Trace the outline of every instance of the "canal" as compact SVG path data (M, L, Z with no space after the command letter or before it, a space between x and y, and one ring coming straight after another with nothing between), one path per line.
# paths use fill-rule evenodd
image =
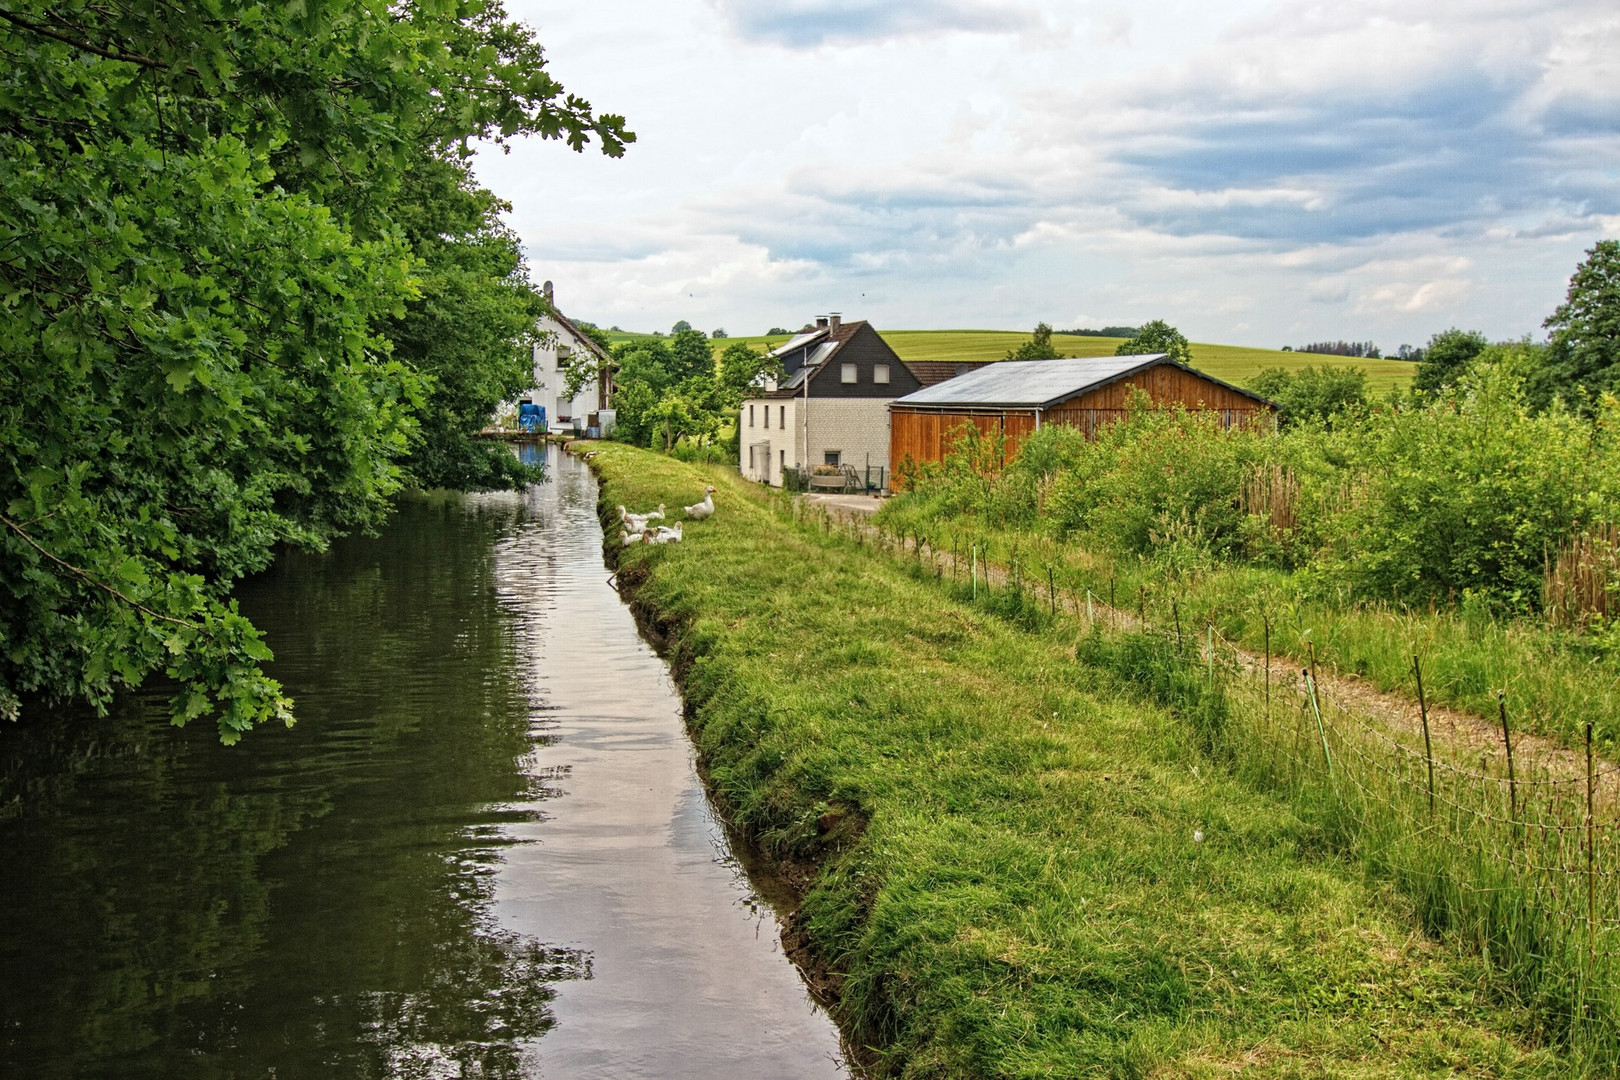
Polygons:
M277 653L272 672L296 699L297 727L261 729L226 749L209 726L168 727L161 687L126 696L109 717L41 709L0 733L0 1075L24 1077L846 1077L836 1032L782 954L769 882L751 876L734 855L694 772L676 687L605 579L593 477L573 459L551 452L549 481L522 494L410 499L380 537L346 539L324 555L288 555L238 593Z

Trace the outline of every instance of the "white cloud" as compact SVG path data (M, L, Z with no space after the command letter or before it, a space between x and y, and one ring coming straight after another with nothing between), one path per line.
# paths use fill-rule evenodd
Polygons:
M588 11L514 2L513 10L539 27L561 81L602 108L625 113L641 138L619 163L578 158L538 143L480 161L481 177L516 205L512 221L529 246L536 276L556 279L567 309L597 321L662 328L681 317L742 332L836 308L890 326L1025 326L1081 309L1098 325L1165 316L1196 338L1272 344L1309 337L1420 341L1452 322L1506 337L1536 329L1584 248L1620 227L1620 27L1611 3L1442 2L1426 4L1239 1L1216 8L1152 0L1116 7L957 1L794 0L784 6L728 0L627 0Z

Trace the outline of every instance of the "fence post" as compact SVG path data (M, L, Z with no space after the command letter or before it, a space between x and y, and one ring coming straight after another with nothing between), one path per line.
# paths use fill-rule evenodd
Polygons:
M1325 726L1320 709L1317 690L1317 682L1315 674L1316 662L1314 651L1314 641L1309 646L1310 667L1303 673L1306 679L1310 702L1318 729L1322 747L1329 775L1333 773L1331 758L1325 733Z
M1594 778L1592 736L1593 724L1588 720L1585 725L1586 772L1587 889L1588 895L1588 984L1595 974L1595 934L1596 928L1595 877L1595 826L1593 809L1594 803Z
M1270 670L1271 666L1270 633L1269 616L1263 614L1264 638L1264 675L1265 715L1268 731L1271 718Z
M1507 713L1505 705L1505 690L1498 690L1499 712L1506 754L1509 786L1510 810L1510 824L1516 828L1515 819L1517 811L1515 771Z
M970 569L971 579L972 599L976 601L977 591L977 544L972 544L972 557Z
M1115 625L1116 609L1115 584L1115 579L1113 575L1110 576L1110 597L1109 601L1110 615L1109 623L1111 628Z
M1091 589L1086 588L1086 604L1088 629L1094 628L1094 614Z
M1056 614L1055 599L1055 580L1053 568L1049 564L1048 571L1049 597L1049 603L1052 615L1054 619Z
M1434 789L1434 769L1425 694L1421 674L1421 668L1418 655L1414 650L1413 661L1425 746L1425 755L1427 767L1429 813L1432 821L1434 813L1435 794Z
M1178 656L1184 653L1183 637L1179 617L1179 610L1177 600L1172 597L1172 610L1176 634Z
M1146 631L1145 606L1145 584L1139 586L1139 631Z
M1212 687L1214 680L1214 661L1213 624L1211 622L1206 624L1207 661L1208 681Z

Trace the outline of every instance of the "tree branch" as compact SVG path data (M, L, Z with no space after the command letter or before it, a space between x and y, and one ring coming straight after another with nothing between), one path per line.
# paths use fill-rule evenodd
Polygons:
M18 27L111 60L137 64L159 70L166 70L168 65L139 53L115 52L88 42L76 39L7 11L0 9L0 18L12 23Z
M44 557L94 586L108 593L139 611L156 620L192 629L201 629L200 624L162 614L149 608L111 586L99 580L89 573L65 561L43 547L28 534L21 525L0 514L1 521Z

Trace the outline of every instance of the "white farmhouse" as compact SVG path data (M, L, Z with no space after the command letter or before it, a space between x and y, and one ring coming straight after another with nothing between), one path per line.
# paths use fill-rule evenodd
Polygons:
M758 390L742 402L739 418L740 468L744 477L779 487L789 466L808 472L815 466L852 467L859 483L886 486L889 467L889 404L896 398L921 389L924 384L866 321L844 322L837 314L816 318L815 324L772 352L783 363L784 379Z
M545 408L548 428L552 432L584 431L589 427L604 426L603 436L611 434L612 414L608 411L613 391L611 367L607 353L592 339L572 323L554 304L552 283L547 280L542 290L552 310L539 320L540 340L533 349L533 385L519 397L518 403L536 405ZM567 395L567 372L574 363L585 363L597 368L597 377L586 382L573 397Z

